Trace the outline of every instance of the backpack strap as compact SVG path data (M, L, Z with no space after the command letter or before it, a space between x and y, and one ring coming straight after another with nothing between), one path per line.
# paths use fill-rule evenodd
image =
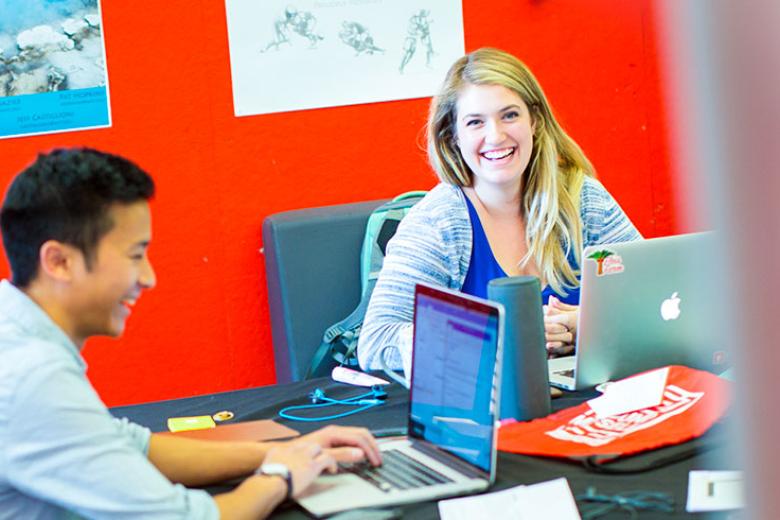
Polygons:
M417 190L415 191L410 191L400 194L392 199L392 202L400 201L412 198L423 198L427 193L427 191L421 190Z
M346 318L330 326L324 333L322 342L316 350L304 379L309 379L326 375L334 360L341 365L353 367L358 365L356 353L358 342L358 337L373 289L376 284L376 277L370 279L358 305Z
M386 252L386 248L389 241L395 234L398 227L405 214L403 209L396 208L388 211L381 227L374 241L371 246L371 257L370 266L377 268L368 273L364 294L370 294L372 292L382 266Z
M369 245L364 242L364 257L369 246L370 248L370 270L365 276L365 286L362 290L361 300L355 309L344 319L330 326L325 332L321 343L316 350L305 376L305 380L326 375L335 362L355 368L358 364L356 353L359 335L365 314L385 257L387 244L395 234L400 223L413 203L409 204L408 199L421 199L428 192L422 191L411 191L399 195L374 211L384 211L382 225Z

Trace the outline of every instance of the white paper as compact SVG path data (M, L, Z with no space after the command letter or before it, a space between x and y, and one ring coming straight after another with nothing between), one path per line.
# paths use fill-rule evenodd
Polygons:
M686 508L686 512L702 512L738 509L744 507L744 491L743 476L741 471L689 471L688 491Z
M485 494L447 500L443 500L438 503L439 513L441 520L471 520L475 518L489 518L493 520L499 520L503 518L519 518L519 502L521 493L525 486L518 486L510 489Z
M465 52L461 0L428 0L423 5L415 0L226 0L226 6L235 116L239 116L431 96L438 90L450 65Z
M386 385L390 384L388 381L362 372L356 371L342 366L338 366L333 368L331 375L334 381L359 386L369 387L375 385Z
M662 401L668 373L667 367L629 378L614 383L606 387L604 394L587 402L599 418L620 415L634 411L659 405Z
M439 513L442 520L470 520L474 518L489 518L493 520L509 519L516 520L534 520L540 518L554 518L558 520L580 520L580 516L566 478L560 478L554 480L529 486L520 486L492 493L448 500L439 501Z

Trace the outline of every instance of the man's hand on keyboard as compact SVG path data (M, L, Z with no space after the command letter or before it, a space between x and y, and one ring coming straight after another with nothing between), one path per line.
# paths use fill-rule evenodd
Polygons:
M338 463L369 463L373 466L381 465L381 457L376 441L367 429L354 427L329 426L287 442L273 443L273 447L267 453L263 463L277 463L284 464L292 474L293 488L292 493L294 498L300 495L324 470L334 474L338 469Z
M312 442L317 444L328 454L340 463L353 463L367 459L372 465L377 466L383 462L376 440L366 428L334 426L332 425L301 437L291 442Z
M292 476L292 485L291 496L298 497L325 469L333 473L337 468L337 463L333 457L327 453L316 442L303 442L299 440L295 442L279 443L269 450L263 462L264 464L273 463L279 463L287 467Z

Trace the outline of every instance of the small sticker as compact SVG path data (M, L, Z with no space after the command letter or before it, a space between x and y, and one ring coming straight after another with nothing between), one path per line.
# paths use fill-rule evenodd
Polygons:
M234 418L235 416L233 412L228 410L224 410L216 413L211 416L215 422L222 422L230 420Z
M594 260L597 264L597 276L599 276L622 273L625 269L620 256L611 251L605 249L594 252L586 258Z

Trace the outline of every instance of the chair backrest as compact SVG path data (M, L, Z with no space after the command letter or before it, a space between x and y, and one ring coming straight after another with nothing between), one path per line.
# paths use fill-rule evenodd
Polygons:
M360 267L361 249L367 221L371 212L387 200L365 202L287 211L268 216L263 223L263 237L265 264L277 384L302 380L315 351L321 342L324 331L331 325L347 316L359 302L361 294Z

